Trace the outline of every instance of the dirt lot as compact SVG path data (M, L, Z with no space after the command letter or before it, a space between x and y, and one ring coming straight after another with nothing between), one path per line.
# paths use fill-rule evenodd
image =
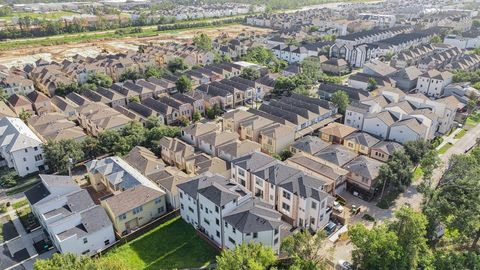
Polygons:
M17 66L35 62L37 59L42 58L46 60L61 60L74 56L72 55L80 54L84 56L95 56L102 52L107 52L111 53L122 52L129 50L136 50L139 44L143 44L158 43L175 41L180 42L185 42L191 40L193 36L199 33L205 33L213 38L222 35L227 35L230 37L234 37L241 33L252 32L259 33L268 33L272 30L242 25L238 24L215 28L209 28L201 30L197 29L193 30L180 30L174 34L164 33L152 37L136 38L129 37L113 39L100 39L95 42L73 43L60 45L44 46L34 46L18 49L13 49L0 52L0 64L8 66Z

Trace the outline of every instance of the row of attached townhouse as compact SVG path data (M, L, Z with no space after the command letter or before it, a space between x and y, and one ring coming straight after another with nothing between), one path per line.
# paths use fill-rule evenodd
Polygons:
M435 100L432 100L420 93L416 94L404 94L401 90L393 88L383 88L378 91L378 95L370 97L359 102L354 102L347 107L344 123L349 126L362 130L383 139L387 139L403 143L419 139L431 140L438 134L445 134L453 128L458 104L448 97Z
M288 230L290 226L281 220L281 214L275 210L272 206L252 196L251 192L245 188L223 176L209 173L205 173L186 182L178 185L181 207L180 209L182 218L211 239L217 245L221 248L233 248L244 243L254 242L261 243L272 248L274 251L279 252L281 240L281 230Z
M33 214L38 220L51 241L51 244L61 253L72 253L78 255L92 255L108 247L115 242L115 237L113 225L102 206L96 205L90 196L87 190L80 188L78 184L69 176L39 174L40 182L25 192L25 195L30 205ZM37 238L34 239L44 241L44 237ZM42 244L38 242L36 244Z
M40 92L36 91L32 91L24 96L19 94L15 94L11 95L8 99L8 104L13 111L18 115L23 111L31 113L33 115L42 115L47 113L54 112L55 110L49 98L44 94Z
M35 90L33 81L27 78L27 74L22 70L13 67L9 69L9 68L0 66L0 86L4 89L7 96L10 96L14 94L23 94L25 95Z
M333 199L325 190L331 189L332 182L326 182L322 179L309 175L300 170L286 164L260 152L255 152L233 160L231 161L231 178L237 183L251 192L254 196L271 205L282 214L282 219L294 227L309 228L315 231L324 227L330 221L331 207Z

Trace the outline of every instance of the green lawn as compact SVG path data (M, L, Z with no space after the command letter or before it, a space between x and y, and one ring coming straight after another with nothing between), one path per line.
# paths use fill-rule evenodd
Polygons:
M16 186L12 188L8 191L7 190L6 195L10 196L18 193L23 192L27 190L39 182L39 178L35 175L22 180L22 182Z
M22 200L16 202L12 204L12 208L14 209L18 209L24 206L28 205L28 200L26 199Z
M448 152L448 148L449 149L454 145L450 143L448 143L446 144L438 150L439 155L440 154L442 154L446 153L447 150Z
M480 111L473 111L467 119L466 118L465 126L470 127L477 125L479 122L480 124Z
M112 259L122 261L130 269L148 269L152 270L157 269L196 268L208 265L214 261L217 253L210 245L196 235L194 228L189 224L183 221L180 216L165 223L136 239L109 252L98 260L102 260L104 258L108 260Z
M459 139L463 137L466 133L467 131L466 129L462 129L461 131L457 133L454 137L454 139Z
M419 166L417 167L416 168L414 171L413 178L414 182L415 181L419 179L423 176L423 169Z

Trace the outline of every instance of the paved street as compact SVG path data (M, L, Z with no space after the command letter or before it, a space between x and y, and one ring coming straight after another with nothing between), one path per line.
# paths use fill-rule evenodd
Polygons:
M392 217L395 210L406 204L410 205L414 209L420 209L423 197L422 194L417 191L417 188L421 181L418 181L413 184L403 193L398 197L393 207L389 209L382 209L378 207L372 202L367 202L360 199L347 192L340 194L342 196L347 200L349 206L354 205L358 205L362 207L362 213L356 216L351 218L350 223L362 222L367 226L372 226L373 222L368 222L362 219L363 214L367 213L374 217L377 222L381 222ZM445 169L447 163L451 156L464 153L473 147L476 143L476 139L480 137L480 124L479 124L472 128L460 139L456 140L455 144L444 153L440 158L442 162L442 166L434 171L432 178L432 184L436 185L441 178ZM350 242L340 242L336 244L334 252L328 255L331 260L336 263L339 259L350 260L353 247ZM333 247L329 244L329 248Z

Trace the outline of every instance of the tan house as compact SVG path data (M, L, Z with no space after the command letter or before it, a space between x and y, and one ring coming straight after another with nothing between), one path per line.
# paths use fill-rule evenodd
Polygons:
M82 128L78 126L72 121L67 118L64 114L55 112L53 113L46 113L37 116L33 116L28 120L28 124L45 142L49 140L56 141L60 140L71 139L77 141L81 141L86 138L87 135Z
M370 155L370 149L379 142L380 142L380 140L369 134L364 132L358 132L348 135L344 140L343 145L354 152L366 155Z
M158 143L161 150L161 157L167 164L175 166L182 170L187 170L187 161L191 159L195 156L195 151L194 147L179 139L178 138L162 137Z
M315 136L312 136L308 135L296 141L290 146L290 150L293 154L300 153L306 153L312 155L314 155L320 151L324 149L330 145L330 143L328 143Z
M290 144L294 142L295 138L295 133L294 129L288 126L283 125L279 124L275 124L260 131L259 142L262 148L262 151L269 154L277 154L286 149L290 146Z
M16 94L12 94L8 99L8 103L11 109L18 115L22 112L24 111L33 114L35 113L32 107L32 105L30 101L24 96L23 96Z
M48 113L53 112L55 111L49 98L44 94L40 92L36 91L32 91L25 96L31 101L33 108L38 116L39 115L40 115Z
M183 141L188 142L188 143L198 148L199 144L198 138L203 135L212 132L216 131L220 128L215 124L211 123L195 123L186 127L182 128L181 133L181 137Z
M370 157L378 160L383 162L387 162L396 150L397 151L403 151L404 147L400 144L396 142L390 141L381 141L375 145L372 148L371 146Z
M120 129L130 123L131 119L116 110L109 107L102 103L94 102L82 106L77 109L78 117L77 119L80 125L90 134L94 136L98 136L102 132L106 130L116 129L116 130Z
M335 144L342 144L345 138L349 135L357 131L358 130L354 128L340 123L334 122L333 122L324 127L319 130L320 132L320 138L325 141L328 142Z
M0 102L0 117L5 117L3 116L12 117L17 117L17 116L13 110L11 109L10 108L5 102L1 101Z
M141 146L136 146L126 155L123 158L125 161L141 173L147 177L152 174L162 171L166 166L163 160L157 157L153 152L146 148Z
M349 67L348 63L343 59L333 58L331 58L321 64L321 68L323 72L328 73L335 75L343 75L349 73L350 68Z
M347 190L352 192L356 192L361 195L364 199L368 200L372 199L375 194L375 190L379 173L380 168L384 163L374 159L368 157L363 155L360 155L342 167L348 171L347 180Z

